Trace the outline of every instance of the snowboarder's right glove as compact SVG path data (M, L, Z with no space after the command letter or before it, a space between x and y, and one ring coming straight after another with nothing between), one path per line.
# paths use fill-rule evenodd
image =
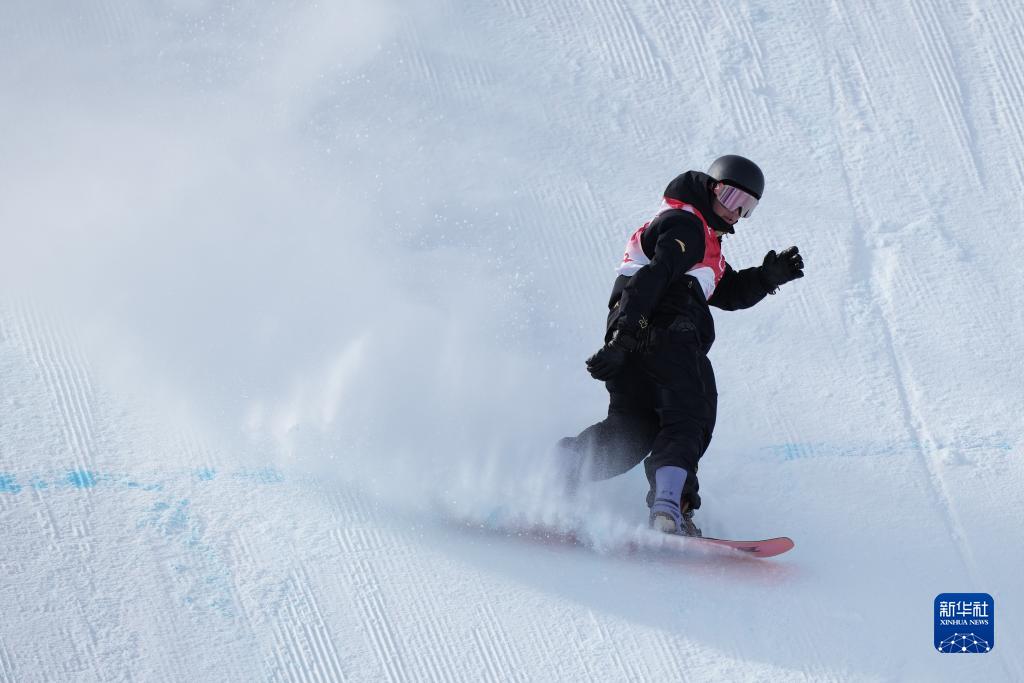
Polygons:
M620 372L625 364L628 353L634 351L638 344L637 339L628 333L617 329L609 341L586 361L587 370L593 378L602 381L607 381Z
M762 281L770 293L775 293L780 285L804 276L803 269L804 265L803 260L796 246L792 246L778 254L773 250L769 251L764 258L760 271Z

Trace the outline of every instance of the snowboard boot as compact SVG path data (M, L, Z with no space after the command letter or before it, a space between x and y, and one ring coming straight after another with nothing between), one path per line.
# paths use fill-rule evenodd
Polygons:
M695 537L702 537L702 532L693 521L694 511L689 508L687 503L683 503L683 507L674 514L669 505L656 510L652 507L649 520L650 528L665 533Z
M681 518L678 513L674 516L668 511L656 511L652 509L649 520L649 525L653 530L671 534L677 534L681 525Z
M687 476L686 470L680 467L668 466L661 466L655 473L655 479L654 498L650 505L649 526L654 530L672 534L678 533L682 526L682 518L680 504L682 490Z
M650 506L649 526L656 531L687 536L700 536L702 531L693 523L693 512L688 501L681 501L683 487L688 475L686 470L680 467L664 466L658 468L655 474L655 485Z
M687 536L694 537L702 537L702 532L693 521L694 511L690 509L688 503L684 502L681 514L681 525L680 529L677 533Z

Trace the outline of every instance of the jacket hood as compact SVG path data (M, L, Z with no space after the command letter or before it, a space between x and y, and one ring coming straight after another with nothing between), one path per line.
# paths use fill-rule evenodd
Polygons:
M693 205L703 216L712 229L730 234L735 232L733 227L716 214L713 209L713 198L712 187L716 181L706 173L691 170L680 175L670 182L664 193L665 197L685 202Z

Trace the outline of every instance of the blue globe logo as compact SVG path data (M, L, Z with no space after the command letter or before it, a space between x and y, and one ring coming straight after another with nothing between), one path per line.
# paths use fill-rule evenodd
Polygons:
M991 647L989 642L979 637L972 633L968 634L955 634L941 641L938 647L938 651L944 653L984 653L990 651Z

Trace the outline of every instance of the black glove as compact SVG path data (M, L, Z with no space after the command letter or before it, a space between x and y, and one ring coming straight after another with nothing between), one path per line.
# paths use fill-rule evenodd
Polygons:
M762 266L760 266L761 278L769 292L774 293L780 285L804 276L803 270L804 266L803 260L796 246L792 246L778 254L773 250L769 251L764 258Z
M607 381L620 372L626 362L627 354L635 350L638 343L635 337L621 330L616 330L610 341L594 354L586 362L587 370L593 378L602 381Z

